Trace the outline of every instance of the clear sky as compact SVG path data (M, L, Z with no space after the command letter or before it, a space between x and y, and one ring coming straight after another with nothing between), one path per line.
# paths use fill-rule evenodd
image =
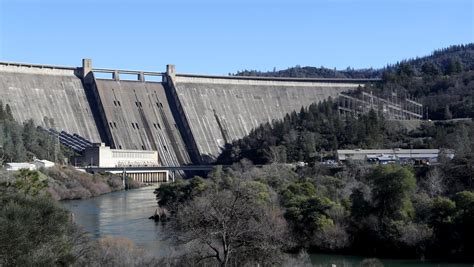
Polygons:
M474 0L300 0L146 0L0 0L0 61L8 61L75 66L80 66L82 58L92 58L94 67L164 71L166 64L175 64L179 73L224 74L245 69L269 70L286 68L292 66L323 66L340 69L348 67L380 67L403 59L430 54L433 50L455 44L474 43Z

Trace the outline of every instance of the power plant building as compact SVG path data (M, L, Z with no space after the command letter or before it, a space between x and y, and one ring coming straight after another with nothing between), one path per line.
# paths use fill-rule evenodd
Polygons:
M148 167L159 166L158 155L158 151L131 150L112 149L103 143L99 143L85 149L82 157L78 157L76 164L83 166L89 166L105 168L126 167Z
M160 166L158 153L157 151L135 150L112 149L103 143L96 143L85 149L82 156L76 158L75 163L81 166L86 167L111 168L108 172L112 173L125 175L137 181L144 183L169 182L169 172L166 170L140 169L140 167L155 167ZM112 170L115 168L120 168L118 169Z

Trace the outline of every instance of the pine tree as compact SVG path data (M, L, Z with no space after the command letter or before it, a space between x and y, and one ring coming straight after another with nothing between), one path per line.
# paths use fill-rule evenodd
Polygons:
M452 114L450 110L449 105L446 105L445 107L444 116L445 120L449 120L452 119Z
M6 104L5 109L5 114L6 112L5 119L6 119L10 121L14 121L14 120L13 116L12 111L9 104Z

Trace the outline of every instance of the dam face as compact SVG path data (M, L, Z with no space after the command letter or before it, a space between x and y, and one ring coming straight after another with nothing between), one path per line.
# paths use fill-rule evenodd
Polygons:
M94 69L90 60L83 60L83 66L74 68L12 63L0 63L0 95L4 105L9 103L16 121L23 122L32 118L37 125L77 134L93 142L103 142L118 149L158 150L161 165L171 166L212 162L219 154L224 145L244 136L261 124L282 118L288 113L299 110L304 106L333 97L344 91L353 90L373 80L348 80L273 78L214 76L175 74L174 66L168 65L166 73L157 73L122 70ZM104 72L113 74L111 79L98 79L95 74ZM137 80L120 80L120 74L136 75ZM146 75L159 76L160 80L148 80Z
M121 149L156 150L159 152L161 164L170 166L190 163L189 157L173 116L167 100L165 91L162 83L156 82L128 81L102 80L96 78L95 82L105 115L106 120L106 126L110 131L113 142L113 147Z
M94 142L100 142L101 140L81 79L75 75L75 69L71 68L41 68L36 66L20 65L12 65L0 64L0 96L4 106L8 104L11 108L14 119L21 123L31 119L38 125L47 128L53 128L79 134L85 138Z
M203 156L212 158L218 155L225 144L249 134L251 130L265 123L270 123L274 120L282 119L288 113L298 111L304 106L308 106L312 103L322 101L331 97L336 97L341 92L355 89L360 85L356 83L349 83L314 81L257 80L249 78L211 78L195 76L186 76L176 75L176 90L183 109L198 149Z

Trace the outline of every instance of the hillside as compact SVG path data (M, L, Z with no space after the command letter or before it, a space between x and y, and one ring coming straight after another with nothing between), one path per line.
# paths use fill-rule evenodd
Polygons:
M317 104L313 104L297 113L288 114L283 120L263 125L255 129L247 136L226 145L218 159L218 163L226 165L234 163L246 158L257 164L280 163L304 161L311 163L320 161L322 157L332 158L336 149L348 149L363 148L367 149L388 148L447 148L454 149L458 155L467 155L474 151L474 123L470 121L457 121L435 122L425 121L410 129L401 123L386 120L375 112L370 112L357 118L350 118L344 119L338 116L337 104L330 100Z
M423 57L419 57L412 59L403 60L394 64L388 63L387 67L379 69L368 68L366 69L354 69L349 67L344 70L338 70L326 68L322 66L318 67L306 66L302 67L298 65L284 70L263 71L253 70L245 70L239 71L232 75L241 76L283 77L314 78L382 78L384 71L390 71L397 70L401 65L406 64L410 65L414 70L414 75L422 75L424 63L433 64L434 68L441 73L449 73L456 69L456 67L462 66L462 70L474 70L474 43L463 45L456 45L434 51L431 55Z
M472 262L473 237L474 177L474 123L469 120L421 121L407 123L388 121L373 111L355 118L345 118L338 116L337 105L331 101L326 101L287 115L283 120L260 126L252 131L249 135L226 146L218 160L219 164L233 165L230 170L217 169L211 176L209 185L196 180L170 189L166 187L157 190L159 199L171 199L169 207L183 203L194 209L193 201L200 203L214 191L204 189L224 187L227 191L232 181L252 182L252 188L270 189L271 193L262 190L258 196L277 194L276 206L289 227L289 231L297 247L317 252L346 253L375 257L439 259ZM335 157L334 150L348 148L450 148L455 150L454 160L440 160L439 165L413 167L395 164L381 165L350 161L335 168L319 163L322 159ZM288 164L303 161L309 165L287 169L298 164ZM181 191L194 193L187 199L178 198L184 195ZM393 86L394 82L379 86ZM398 76L403 83L406 77Z
M365 89L374 93L393 92L400 94L407 94L418 98L425 107L425 118L435 120L458 118L474 118L474 43L463 45L458 45L434 51L431 55L397 62L382 69L358 69L334 70L322 67L303 67L297 66L284 70L264 72L252 70L246 70L238 72L234 75L243 76L295 77L304 78L382 78L381 82Z
M396 69L399 66L404 63L411 65L414 69L416 74L421 76L425 72L431 70L425 67L432 67L429 65L433 64L441 73L448 74L458 71L460 71L459 66L463 71L474 70L474 43L463 45L458 45L452 46L434 51L431 55L403 61L392 66ZM388 69L392 68L390 65Z
M265 72L254 70L246 70L240 71L235 74L237 76L247 76L270 77L284 77L307 78L380 78L382 74L382 70L372 69L356 69L348 68L345 70L338 70L326 68L322 66L320 67L313 67L307 66L303 67L299 66L295 66L284 70L276 70Z

